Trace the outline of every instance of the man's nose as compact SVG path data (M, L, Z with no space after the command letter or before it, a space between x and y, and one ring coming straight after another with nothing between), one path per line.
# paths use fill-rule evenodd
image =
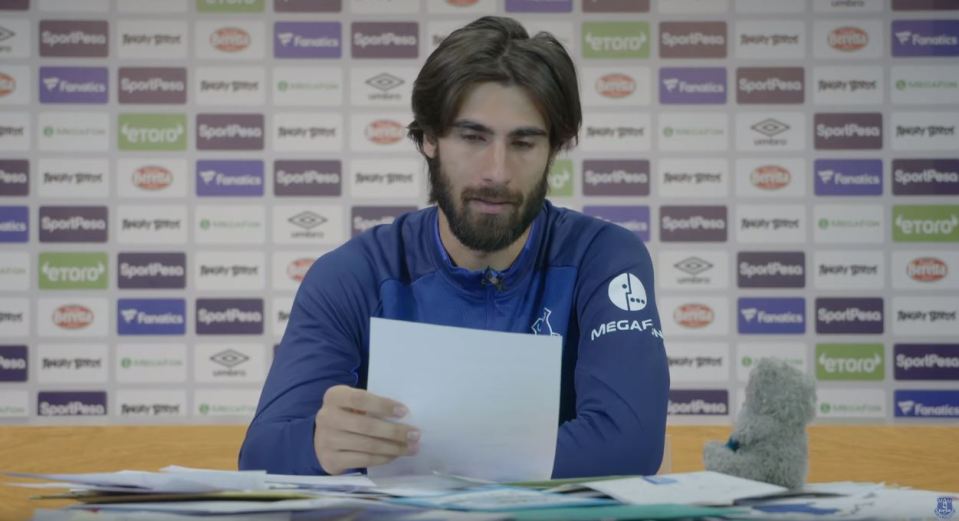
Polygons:
M485 168L483 169L484 177L483 181L492 184L506 184L509 180L509 174L507 166L508 157L507 156L507 144L499 140L494 140L491 146L488 147Z

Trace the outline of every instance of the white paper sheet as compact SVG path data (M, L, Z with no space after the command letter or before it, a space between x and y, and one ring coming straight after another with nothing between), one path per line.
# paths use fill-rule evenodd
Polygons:
M176 493L207 492L226 490L267 490L265 481L266 473L261 471L251 472L227 472L219 471L197 472L154 472L126 470L116 472L103 473L48 474L42 473L6 473L11 476L50 480L85 486L89 488L116 490L120 487L127 487L130 491Z
M498 481L540 480L549 478L552 471L557 437L562 349L562 337L474 330L373 318L371 322L368 391L403 402L411 412L400 421L416 426L422 433L420 453L369 470L371 477L431 473L454 474Z
M606 494L622 502L639 505L660 504L666 503L706 505L731 505L735 499L787 491L784 487L740 478L710 471L680 473L641 477L635 477L588 482L583 485Z

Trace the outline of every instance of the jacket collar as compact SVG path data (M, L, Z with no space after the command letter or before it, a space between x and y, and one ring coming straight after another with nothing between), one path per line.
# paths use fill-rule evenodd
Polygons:
M434 207L431 220L434 238L434 256L438 268L453 283L471 292L482 291L492 286L497 288L501 294L510 293L519 287L522 280L533 268L537 255L537 251L541 242L540 237L545 224L547 214L551 205L547 200L530 226L530 232L522 249L510 267L503 271L489 270L471 270L454 265L440 238L439 228L438 209Z

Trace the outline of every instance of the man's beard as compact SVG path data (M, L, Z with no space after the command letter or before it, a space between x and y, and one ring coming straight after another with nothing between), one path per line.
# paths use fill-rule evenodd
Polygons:
M496 252L509 246L521 236L540 212L547 193L548 185L547 177L549 165L545 169L539 182L529 194L524 194L510 190L504 186L486 186L479 188L465 188L457 201L452 191L448 176L444 173L437 149L437 156L429 162L430 200L435 201L447 218L452 233L462 244L471 250L485 252ZM475 213L469 203L471 199L511 203L511 210L498 214Z

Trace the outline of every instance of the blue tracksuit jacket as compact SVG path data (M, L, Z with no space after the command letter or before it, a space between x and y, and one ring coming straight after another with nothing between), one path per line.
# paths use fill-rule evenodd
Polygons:
M271 473L322 474L313 446L314 418L327 388L339 384L366 387L370 316L462 327L535 334L557 334L563 337L561 405L553 477L656 473L662 459L669 383L668 367L653 290L653 269L648 251L640 240L623 228L546 203L534 222L524 249L510 268L497 274L500 284L489 284L490 273L454 267L440 242L436 207L401 215L392 225L377 226L318 259L306 275L295 298L284 337L278 349L239 457L239 469L265 469Z

